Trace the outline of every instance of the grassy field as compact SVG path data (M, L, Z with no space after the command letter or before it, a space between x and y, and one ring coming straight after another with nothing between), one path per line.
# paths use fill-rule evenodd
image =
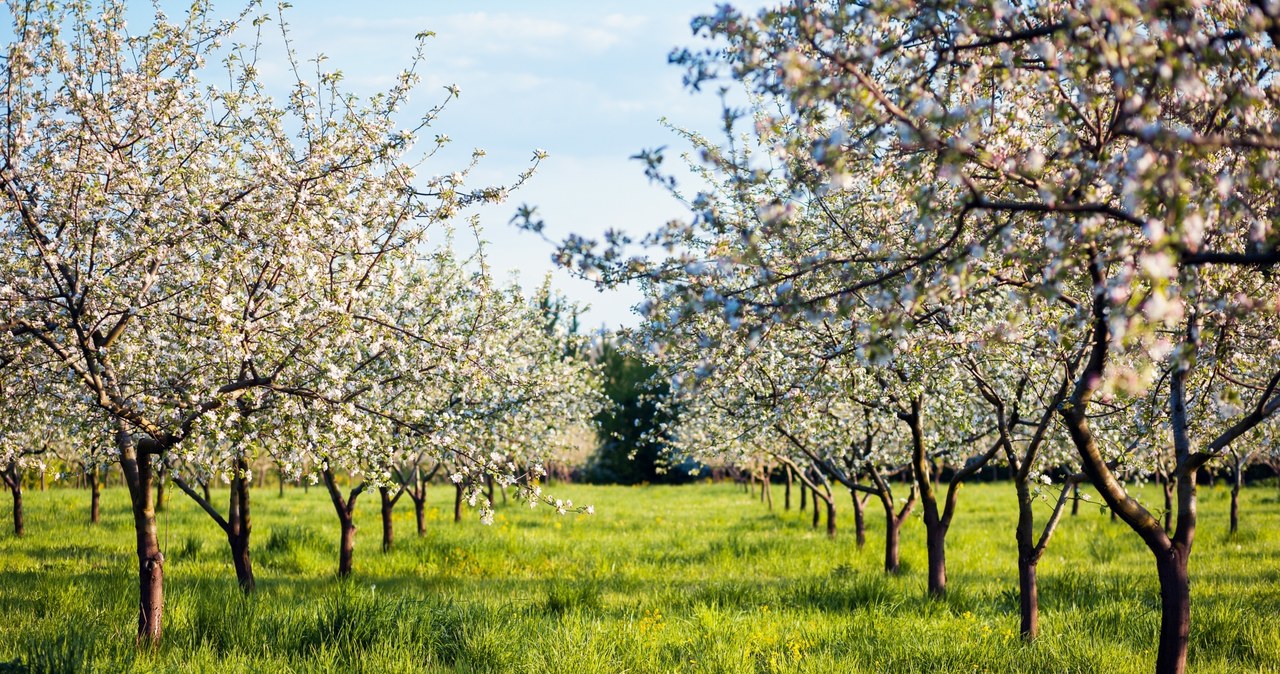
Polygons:
M238 595L222 532L178 492L159 521L167 560L165 645L154 654L133 649L137 588L127 496L119 487L104 493L103 524L87 526L88 493L68 489L28 493L27 537L0 534L0 664L0 671L357 672L1148 672L1153 661L1159 607L1153 563L1137 538L1090 505L1064 523L1041 564L1042 638L1032 646L1018 641L1012 490L1000 484L966 486L948 543L949 592L945 601L925 600L923 527L917 519L903 527L903 574L891 579L882 574L880 511L870 510L867 548L854 548L852 508L842 507L840 534L834 541L808 527L808 516L777 507L773 513L732 485L627 488L562 485L551 491L597 508L597 516L557 516L546 508L502 507L494 526L451 522L451 489L434 489L426 537L415 537L411 504L405 498L396 512L397 549L381 553L376 494L362 496L354 579L336 581L338 524L323 489L255 492L253 546L260 591L250 599ZM1203 489L1200 527L1192 560L1193 628L1189 667L1196 672L1280 671L1280 502L1274 489L1259 487L1244 493L1242 531L1226 537L1227 491Z

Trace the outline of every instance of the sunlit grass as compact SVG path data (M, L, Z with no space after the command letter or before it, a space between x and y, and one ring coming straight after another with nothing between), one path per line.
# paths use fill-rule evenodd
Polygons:
M103 524L87 526L88 494L71 489L28 493L28 536L0 535L0 661L16 671L651 672L1149 672L1159 618L1154 565L1139 539L1090 504L1064 523L1041 564L1042 638L1030 647L1018 641L1012 492L1005 484L964 487L948 546L949 594L944 601L926 600L923 527L917 520L903 527L903 574L883 576L879 509L868 509L868 546L859 552L852 543L853 510L843 502L837 540L810 529L808 515L782 511L780 489L774 513L733 485L628 488L558 485L554 494L596 506L597 516L561 516L512 504L500 509L495 526L451 522L452 489L435 489L429 506L427 534L418 538L407 498L396 511L396 550L382 554L376 497L361 500L354 579L336 581L338 526L323 490L254 491L253 555L260 589L252 599L239 596L222 532L178 492L159 521L166 561L166 638L159 652L139 654L133 647L137 590L127 496L119 487L103 494ZM1241 532L1226 537L1227 491L1202 489L1201 523L1192 560L1193 624L1190 665L1193 672L1280 671L1280 498L1270 486L1245 491Z

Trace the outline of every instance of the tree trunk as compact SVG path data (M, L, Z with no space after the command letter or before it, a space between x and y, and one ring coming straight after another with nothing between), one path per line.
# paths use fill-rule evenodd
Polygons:
M14 534L17 538L23 536L25 532L24 519L23 496L21 475L9 485L12 496Z
M887 509L884 569L886 574L895 575L900 571L900 532L901 522L894 517L892 507Z
M1237 534L1239 518L1239 495L1242 484L1242 466L1237 462L1234 470L1232 484L1230 504L1230 534Z
M928 595L936 597L940 597L946 594L946 585L945 537L947 532L938 520L935 508L929 508L926 503L924 522L926 526L926 537L928 568ZM934 511L934 517L930 517L930 510Z
M791 468L788 466L784 466L784 475L785 479L784 484L784 508L786 511L790 511L792 506L792 496L793 478Z
M771 474L766 470L764 474L764 479L762 484L762 488L764 492L765 499L769 511L773 512L773 504L771 486Z
M813 503L812 512L812 528L816 530L819 526L821 517L821 511L818 506L818 495L816 491L813 491L811 495Z
M244 594L252 594L256 586L251 563L249 543L247 537L242 539L228 534L228 540L230 544L233 563L239 586Z
M1036 570L1038 561L1035 550L1033 497L1025 473L1018 472L1015 476L1015 485L1018 502L1018 517L1015 532L1018 555L1020 615L1020 636L1026 641L1034 641L1038 635L1038 591Z
M414 505L414 510L417 528L417 535L422 538L425 534L425 498L420 498L413 494L410 495Z
M249 467L245 458L241 457L236 460L236 470L231 482L226 532L231 549L234 566L239 586L243 593L250 594L255 590L256 584L253 572L250 554L250 538L252 525L250 511L249 481L247 477Z
M855 525L856 547L860 550L864 548L866 540L865 518L864 509L865 504L864 497L860 498L856 492L851 491L854 511Z
M363 482L350 490L349 494L344 498L338 489L335 477L330 469L326 468L322 472L323 479L340 523L340 535L339 562L337 575L341 579L348 578L352 572L356 527L354 523L354 513L357 499L369 483Z
M355 527L351 517L340 517L340 523L341 529L338 574L339 578L348 578L352 571L354 549Z
M149 454L139 455L138 447L130 434L122 428L116 435L123 475L129 490L136 537L136 552L138 560L139 606L137 629L137 644L141 647L157 647L162 635L163 593L163 569L164 557L160 549L156 523L152 468Z
M166 505L166 483L167 471L163 464L156 469L155 475L156 491L155 506L156 512L164 512Z
M1190 622L1190 600L1188 570L1189 551L1183 552L1176 545L1167 550L1157 553L1157 563L1161 592L1161 624L1156 668L1157 674L1184 674L1185 670Z
M799 510L802 512L807 509L807 487L802 481L799 486L800 495L800 499Z
M487 497L490 509L494 506L495 502L494 480L491 474L485 474L486 483Z
M462 521L463 490L464 491L462 484L455 484L454 523Z
M835 498L828 496L826 503L826 528L828 537L833 538L836 536L836 519Z
M1023 639L1029 641L1035 640L1038 635L1038 604L1037 563L1031 559L1029 555L1020 551L1018 560L1019 574L1020 615L1021 621L1020 631Z
M87 473L87 477L91 493L90 524L96 524L100 522L100 511L101 481L99 478L98 468L94 465Z
M382 550L385 554L392 549L393 543L393 526L392 519L394 503L391 497L389 488L385 487L379 487L382 530Z
M1164 515L1163 524L1166 535L1173 535L1173 530L1172 520L1173 516L1173 493L1176 486L1176 481L1166 476L1162 482L1162 486L1164 501Z
M1078 516L1079 505L1080 499L1079 484L1077 483L1072 486L1072 499L1071 516Z
M47 476L46 471L43 467L40 471L39 484L40 491L43 492L47 490Z
M945 595L946 583L945 558L945 541L947 525L939 511L933 483L935 468L930 462L925 450L921 416L922 400L917 397L911 401L910 413L899 413L899 418L908 423L912 437L912 472L923 507L923 518L926 529L927 558L928 562L927 585L929 596L938 597ZM956 478L952 477L953 487Z

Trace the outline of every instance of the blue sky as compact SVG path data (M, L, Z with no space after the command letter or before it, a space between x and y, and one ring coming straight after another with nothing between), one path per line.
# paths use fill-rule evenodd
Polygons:
M714 93L691 94L681 85L682 70L666 63L671 48L696 44L688 24L695 15L715 10L713 0L585 1L554 0L469 2L382 0L361 3L326 0L296 0L287 16L295 49L304 59L323 51L331 67L344 71L347 86L359 93L375 91L409 63L419 31L432 30L437 36L429 41L422 85L414 104L424 110L449 83L463 91L433 128L452 137L451 151L428 166L428 172L448 173L461 165L476 147L489 153L473 176L474 183L506 183L527 166L535 148L550 153L536 176L505 205L481 211L491 266L504 274L517 269L525 287L534 287L553 266L550 245L532 235L516 231L506 223L521 203L536 205L551 237L557 240L571 232L594 236L612 226L641 234L672 218L684 218L687 211L660 188L649 185L638 162L628 158L642 149L680 143L658 120L663 116L682 126L714 133L719 124L719 103ZM592 305L583 327L630 325L638 321L629 308L640 300L636 290L598 292L588 283L556 270L555 283L569 298ZM737 5L747 10L764 2L753 0Z

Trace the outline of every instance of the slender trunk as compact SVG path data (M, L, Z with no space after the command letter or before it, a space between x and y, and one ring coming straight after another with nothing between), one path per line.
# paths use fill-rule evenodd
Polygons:
M338 489L335 477L331 470L327 468L322 471L324 482L333 504L340 524L340 535L339 562L337 575L341 579L348 578L352 572L356 527L354 523L354 512L357 499L369 483L363 482L350 490L349 494L344 498Z
M10 490L12 495L13 509L13 518L14 532L15 536L19 537L23 536L25 532L24 519L23 496L21 475L19 475L17 480L13 481L10 486Z
M1157 568L1161 590L1161 623L1156 668L1157 674L1184 674L1185 670L1190 622L1190 601L1188 567L1189 550L1183 553L1177 545L1157 554Z
M818 495L816 491L812 491L812 498L813 504L812 511L812 528L816 529L819 527L821 516L821 511L818 506Z
M39 483L40 487L40 491L43 492L47 490L47 477L46 470L42 468L40 471Z
M385 487L379 487L382 530L382 550L385 554L392 549L393 543L393 527L392 518L394 503L391 497L389 488Z
M1077 483L1072 486L1072 499L1071 516L1077 516L1078 514L1080 498L1079 488L1079 484Z
M454 522L460 522L462 519L463 492L464 490L462 484L455 484Z
M786 511L790 511L792 506L792 497L793 477L791 469L789 466L784 466L784 475L785 479L784 484L784 508Z
M894 518L891 506L887 512L884 568L886 574L896 575L900 569L900 534L901 522Z
M157 512L164 512L166 505L166 484L167 470L162 463L155 471L156 494L155 501L155 508Z
M1021 637L1027 641L1034 641L1038 635L1038 590L1036 573L1038 560L1035 553L1033 496L1024 474L1018 473L1023 478L1015 477L1015 484L1018 501L1018 518L1015 531L1018 555L1020 615L1021 622L1020 629Z
M283 499L284 495L285 481L285 476L283 470L278 469L278 497Z
M945 541L947 526L939 510L933 483L935 467L931 465L925 451L921 414L922 402L919 397L911 401L911 410L898 416L909 425L912 438L912 472L923 507L923 518L926 529L926 540L928 565L927 580L928 594L933 597L945 596L946 582L945 557Z
M773 508L773 504L771 486L771 476L768 470L764 475L763 487L765 499L769 511L772 512Z
M1239 513L1239 495L1242 484L1242 468L1238 462L1235 466L1232 483L1230 506L1230 533L1234 534L1238 531Z
M91 493L90 524L96 524L100 522L100 511L101 481L99 477L98 467L94 466L86 473L86 475Z
M891 575L896 575L900 569L900 529L914 506L915 498L914 489L907 502L899 512L895 513L894 502L888 485L876 471L871 474L880 491L878 497L884 510L886 523L884 567L885 573Z
M836 519L835 498L828 496L826 503L826 528L828 537L833 538L836 536Z
M352 571L354 550L355 528L351 517L340 517L340 524L341 528L338 575L341 578L348 578Z
M422 538L425 534L425 513L424 511L425 499L413 498L415 516L417 528L417 535Z
M800 499L799 510L802 512L807 509L807 487L802 481L799 486L800 495Z
M945 544L946 530L936 518L936 508L929 508L926 503L925 513L926 537L928 568L928 594L937 598L946 594L946 573ZM934 517L930 518L929 512L934 510Z
M231 482L226 530L239 586L243 593L251 594L256 586L250 555L250 539L252 524L250 514L250 502L248 473L249 467L245 459L241 457L236 460L236 470Z
M486 474L485 478L486 480L486 486L487 492L486 496L490 507L492 508L495 503L494 481L492 475Z
M865 517L865 497L860 498L858 494L851 491L854 511L855 525L856 547L860 550L864 548L866 540Z
M152 468L149 454L139 455L139 449L129 433L122 429L116 434L123 476L129 489L136 536L136 552L138 560L139 606L137 629L137 644L141 647L158 647L162 634L163 594L163 569L164 557L160 549L156 523Z
M1028 641L1036 640L1038 633L1038 603L1037 562L1032 560L1030 556L1020 551L1018 560L1019 574L1020 610L1021 625L1020 629L1022 638Z

